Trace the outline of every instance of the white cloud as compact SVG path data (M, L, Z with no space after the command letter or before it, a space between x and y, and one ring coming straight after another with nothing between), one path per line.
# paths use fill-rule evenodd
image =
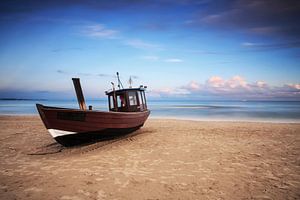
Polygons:
M200 89L201 89L201 85L195 81L191 81L187 86L187 88L189 88L191 90L196 90L196 91Z
M224 86L225 82L221 77L217 76L214 76L210 78L206 81L206 85L208 85L212 87L218 88Z
M174 58L171 58L163 60L166 62L173 63L179 63L184 61L182 59Z
M263 81L258 81L254 84L259 88L264 88L268 87L267 83Z
M80 34L83 36L91 37L91 38L112 39L116 39L121 43L128 46L138 49L147 50L154 50L159 51L164 50L162 46L162 45L154 43L144 41L140 39L129 39L125 37L122 36L118 30L109 29L104 26L106 25L100 24L92 24L94 25L90 25L81 27ZM159 58L155 56L146 56L142 58L144 59L153 60L158 60Z
M261 44L250 42L243 42L241 45L245 47L254 47L262 45Z
M296 90L300 90L300 84L286 84L291 88L296 89ZM299 91L299 92L300 92L300 91Z
M197 83L196 81L192 81L192 86L191 83L185 86L184 87L184 88L195 92L199 92L215 94L237 94L250 91L251 89L259 87L264 85L264 82L259 82L257 86L257 84L249 84L243 77L236 75L231 78L227 80L226 80L219 76L213 76L208 79L204 84ZM197 90L195 86L197 86L198 90Z
M127 40L123 43L125 44L132 47L139 49L144 49L148 50L146 49L156 50L160 50L162 49L160 45L147 42L144 41L139 39L130 39L132 40Z
M219 21L222 17L222 14L213 14L205 16L199 21L210 24L211 23L215 23Z
M233 77L226 82L227 86L231 88L242 88L247 89L249 88L248 84L244 78L240 76L235 76Z
M273 43L257 43L247 42L241 43L241 47L242 46L249 49L256 50L272 50L277 49L294 48L299 48L300 44L300 42L298 41L291 41L291 42Z
M172 63L179 63L184 61L181 59L175 58L171 58L167 59L161 58L157 56L144 56L140 58L145 60L152 61L158 61Z
M117 38L118 31L110 29L105 28L105 26L101 24L93 24L95 25L84 26L83 30L80 32L84 35L90 37L98 38L113 39Z
M257 81L254 83L250 83L246 81L243 77L239 76L235 76L226 81L220 77L213 77L208 80L206 84L201 87L205 89L195 91L199 94L213 94L229 98L257 99L276 99L281 98L279 99L291 98L299 100L300 96L300 84L288 84L278 87L270 86L264 81ZM190 88L190 91L194 91L193 88Z
M175 88L168 88L160 89L153 91L155 96L168 97L184 97L195 98L208 97L212 98L235 99L263 100L274 100L278 99L285 100L300 100L300 84L287 84L280 86L272 86L268 85L265 81L260 80L252 83L247 82L243 77L237 75L231 78L226 80L219 76L213 76L203 83L200 83L194 80L183 86Z
M172 97L180 97L185 96L190 94L191 92L183 88L169 88L168 87L164 88L151 90L149 90L148 96L153 97L161 97L165 96Z

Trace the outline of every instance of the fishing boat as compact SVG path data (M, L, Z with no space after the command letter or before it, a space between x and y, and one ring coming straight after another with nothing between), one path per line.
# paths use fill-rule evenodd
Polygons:
M79 106L79 109L66 108L45 106L41 104L36 104L37 109L41 118L41 119L51 135L57 142L65 146L71 146L89 141L100 136L109 136L130 133L138 129L143 126L149 115L150 111L147 107L145 92L146 86L141 86L137 88L133 88L131 87L124 89L117 72L119 90L114 88L114 83L112 90L105 92L108 97L109 111L92 110L94 109L90 105L87 110L79 78L72 78L75 89Z

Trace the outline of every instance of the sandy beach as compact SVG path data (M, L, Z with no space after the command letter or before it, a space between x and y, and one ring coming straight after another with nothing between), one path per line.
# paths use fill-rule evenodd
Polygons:
M231 122L202 122L178 120L156 119L151 119L147 121L144 127L133 134L120 140L99 142L93 144L68 148L63 147L55 142L48 133L38 116L0 116L0 199L59 199L63 200L96 199L300 199L300 124L277 123Z

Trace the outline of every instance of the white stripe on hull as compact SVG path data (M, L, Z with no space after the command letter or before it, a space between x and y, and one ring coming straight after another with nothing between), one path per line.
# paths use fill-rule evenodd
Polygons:
M49 132L53 138L61 136L69 135L73 134L77 134L77 132L66 131L55 129L48 129Z

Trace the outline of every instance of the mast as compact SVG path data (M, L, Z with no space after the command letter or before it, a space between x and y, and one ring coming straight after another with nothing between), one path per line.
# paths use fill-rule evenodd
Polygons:
M116 94L115 87L113 82L111 82L113 89L113 98L115 111L118 111L117 102Z
M120 80L119 76L119 72L115 73L117 74L118 84L118 88L120 89L122 88L120 87L121 85L123 90L124 88L121 81Z
M81 110L86 110L86 106L82 90L80 82L80 79L78 78L72 78L74 86L76 93L77 98L79 106Z

